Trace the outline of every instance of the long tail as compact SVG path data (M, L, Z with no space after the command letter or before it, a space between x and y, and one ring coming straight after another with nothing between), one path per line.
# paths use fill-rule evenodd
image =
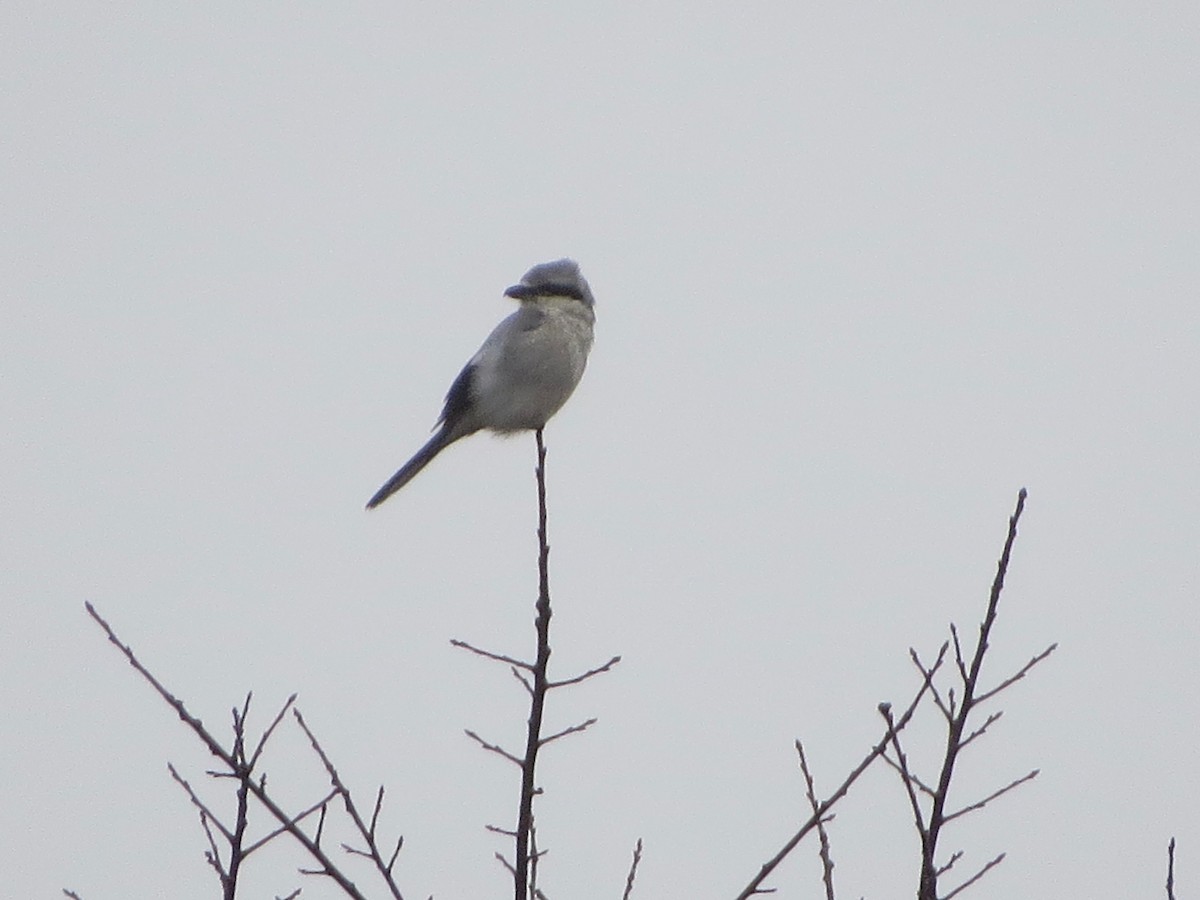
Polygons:
M366 504L366 509L373 509L382 503L416 476L435 456L456 439L448 434L449 429L442 427L421 449L378 490Z

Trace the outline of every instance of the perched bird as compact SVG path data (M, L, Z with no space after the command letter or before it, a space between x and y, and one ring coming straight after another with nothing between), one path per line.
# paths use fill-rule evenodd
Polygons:
M492 332L451 385L433 437L383 485L367 503L368 510L379 505L418 474L439 453L453 442L486 428L501 434L540 429L562 407L581 379L593 340L594 300L589 286L574 260L562 259L535 266L504 294L519 301L521 307L502 321Z

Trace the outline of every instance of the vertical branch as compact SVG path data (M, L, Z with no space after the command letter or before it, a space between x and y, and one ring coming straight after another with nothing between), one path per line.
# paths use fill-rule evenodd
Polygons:
M539 589L536 610L537 653L532 672L531 706L528 722L526 749L522 762L522 781L516 837L516 853L514 879L514 900L526 900L529 887L530 853L534 797L537 791L535 780L537 754L541 743L541 732L544 704L548 684L547 671L550 654L549 629L551 615L548 568L549 548L547 537L547 517L545 471L546 450L542 431L539 427L536 432L537 454L536 476L538 493Z
M1174 889L1174 873L1175 851L1176 842L1174 837L1171 837L1168 846L1168 862L1166 886L1167 896L1168 900L1175 900Z
M965 746L964 729L976 702L976 688L983 660L989 645L990 633L996 617L999 598L1002 592L1012 550L1017 534L1017 526L1024 508L1027 492L1023 487L1019 492L1015 510L1009 521L1008 532L991 590L987 611L980 628L978 641L969 668L965 668L959 655L959 666L962 677L962 693L957 712L949 721L946 750L928 821L928 826L922 841L922 863L918 896L919 900L937 900L937 883L939 872L934 860L940 831L947 820L945 809L950 783L959 751Z
M639 837L633 852L633 856L630 868L628 872L625 887L622 896L622 900L630 900L635 882L638 867L640 863L643 849L643 842Z
M236 810L235 825L230 841L230 860L228 877L225 881L225 900L234 900L236 895L237 881L241 864L245 856L244 842L248 819L248 806L249 792L248 783L251 779L252 766L247 759L245 745L245 727L251 701L251 694L247 694L245 702L240 712L236 707L232 710L235 738L232 755L238 764L237 775L239 782L236 794Z
M824 886L827 900L836 900L833 881L833 863L830 852L830 844L827 831L824 825L826 819L821 817L820 804L816 797L814 780L808 765L801 741L797 738L795 745L799 759L799 763L806 785L806 795L813 813L817 816L817 827L819 842L819 855L822 865ZM890 721L890 707L888 715Z

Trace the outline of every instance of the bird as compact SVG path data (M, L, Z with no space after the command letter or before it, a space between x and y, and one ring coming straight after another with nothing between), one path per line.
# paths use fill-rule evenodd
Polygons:
M507 288L503 294L518 301L521 306L497 325L451 385L432 437L367 501L366 509L374 509L403 487L451 443L485 429L501 434L541 429L566 402L582 378L593 341L594 297L576 261L565 258L534 265L517 284Z

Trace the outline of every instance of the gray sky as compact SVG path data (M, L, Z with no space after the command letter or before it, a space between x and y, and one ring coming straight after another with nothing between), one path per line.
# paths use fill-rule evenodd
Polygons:
M252 688L260 726L291 691L362 799L386 782L385 828L406 834L399 882L413 897L502 897L508 888L485 823L511 824L516 774L463 737L464 726L515 748L524 724L523 694L504 671L449 648L453 636L521 655L530 651L535 583L533 440L477 437L455 446L377 513L361 504L424 439L451 379L509 304L500 293L536 261L575 256L597 295L597 343L582 387L549 429L556 671L565 676L621 652L619 670L551 703L551 728L596 714L600 724L545 756L539 810L549 896L618 896L634 839L645 838L640 897L732 897L804 816L792 739L804 739L820 786L833 787L879 734L878 701L904 702L916 685L906 649L934 653L951 619L973 633L1019 486L1031 492L986 677L1001 678L1054 640L1061 651L1003 699L1004 720L964 757L957 800L966 803L1037 766L1041 777L944 836L970 868L1008 850L1009 857L970 897L1153 896L1162 890L1167 837L1179 838L1181 896L1200 865L1197 663L1200 510L1197 11L1194 4L681 4L327 5L5 4L2 21L4 274L0 312L0 599L4 873L11 896L50 897L67 885L88 899L214 896L199 826L164 761L201 783L209 760L83 614L92 600L159 675L214 729ZM918 851L901 785L884 770L867 777L841 809L831 834L840 894L883 899L915 891ZM300 807L325 784L294 730L278 734L266 768L284 798ZM282 851L249 865L247 897L288 893L299 856ZM792 897L820 894L815 848L804 848L773 883ZM929 772L937 749L931 722L911 750ZM334 896L310 878L303 897Z

